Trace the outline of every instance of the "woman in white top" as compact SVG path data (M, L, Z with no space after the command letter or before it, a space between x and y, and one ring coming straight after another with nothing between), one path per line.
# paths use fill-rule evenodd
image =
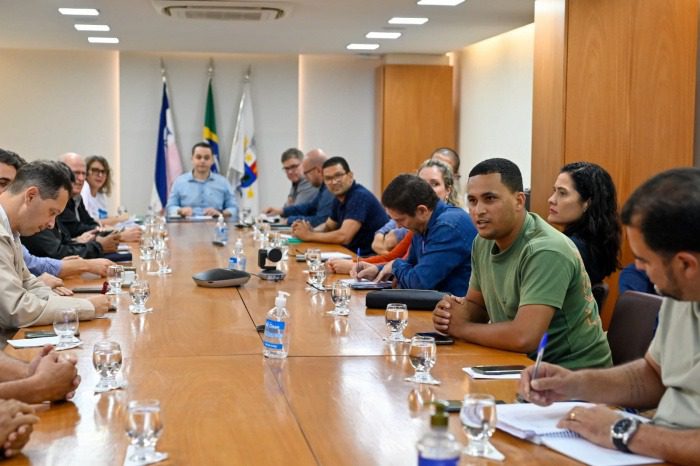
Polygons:
M83 187L81 194L86 209L90 215L94 219L103 226L115 224L128 219L128 215L124 214L120 216L112 217L108 217L107 198L111 193L112 182L110 169L108 161L103 157L98 155L94 155L87 158L86 163L86 182Z

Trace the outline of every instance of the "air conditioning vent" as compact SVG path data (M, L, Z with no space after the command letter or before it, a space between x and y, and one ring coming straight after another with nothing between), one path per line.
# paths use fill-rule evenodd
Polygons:
M289 14L291 8L288 4L277 2L254 2L223 0L152 0L153 5L160 13L171 17L185 19L196 19L234 21L268 21L281 19Z

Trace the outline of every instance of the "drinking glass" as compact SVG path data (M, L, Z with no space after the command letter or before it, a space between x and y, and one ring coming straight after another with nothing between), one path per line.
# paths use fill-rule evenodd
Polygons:
M159 268L154 274L161 275L166 275L172 273L172 269L168 266L171 258L171 253L169 248L165 247L156 251L155 257Z
M408 321L408 312L406 304L395 303L391 303L387 305L385 313L385 324L389 330L390 333L388 337L384 337L384 341L397 342L407 342L412 341L405 338L403 334L404 329L407 327Z
M325 290L324 286L324 282L326 277L326 272L324 264L320 263L313 264L309 271L309 279L311 284L314 289L319 290Z
M261 234L262 225L265 224L265 220L264 222L265 217L261 215L259 215L254 218L254 223L253 228L254 226L253 238L255 241L260 240Z
M313 264L319 264L322 262L322 258L320 249L316 248L308 248L305 253L305 258L307 266L310 271Z
M116 376L122 367L122 354L119 342L104 340L94 344L93 355L93 366L101 376L96 388L97 393L119 388L119 384L116 380Z
M496 449L488 442L496 427L497 419L495 398L491 395L474 393L465 395L462 407L460 411L460 419L465 433L469 441L463 450L464 455L475 456L483 456L487 453L489 449L494 450Z
M107 275L106 275L109 288L108 294L117 295L121 293L121 285L123 281L124 270L123 266L119 265L110 265L107 270Z
M126 431L131 443L134 447L134 454L128 459L132 462L138 464L148 464L160 461L166 457L164 453L156 452L155 448L163 427L161 416L160 402L157 400L145 400L141 401L133 400L128 403L127 408L127 420Z
M78 312L72 308L58 310L55 314L53 324L54 332L60 337L57 345L57 349L64 349L79 341L75 336L79 326Z
M155 241L152 235L144 234L141 239L140 244L140 249L141 259L145 261L149 261L153 259L154 255L155 247Z
M405 379L407 381L424 384L437 385L441 383L431 375L430 371L436 362L436 346L434 337L422 336L414 336L411 340L409 351L409 357L411 364L415 370L415 374Z
M130 296L133 302L129 307L129 309L132 313L139 314L151 311L153 308L146 308L146 303L150 295L150 290L148 282L145 280L135 279L129 289Z
M339 316L345 316L349 315L349 309L348 305L351 295L351 287L345 282L340 280L334 282L332 286L331 293L332 300L335 305L334 309L328 312L328 314Z

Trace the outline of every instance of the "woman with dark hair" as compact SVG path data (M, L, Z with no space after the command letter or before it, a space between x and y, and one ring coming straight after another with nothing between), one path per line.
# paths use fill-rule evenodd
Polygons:
M578 248L591 281L593 285L600 283L619 267L621 232L617 208L616 189L610 176L601 166L588 162L576 162L563 166L553 186L553 193L548 201L549 205L548 222L562 229L563 233L570 237Z

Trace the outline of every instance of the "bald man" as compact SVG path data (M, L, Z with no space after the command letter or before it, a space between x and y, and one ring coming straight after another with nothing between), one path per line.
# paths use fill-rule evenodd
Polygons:
M308 202L294 205L289 205L282 208L278 208L268 207L264 212L270 215L280 215L285 218L286 223L290 225L297 220L306 220L314 227L323 223L331 214L334 196L328 190L323 182L322 167L328 157L322 149L318 148L312 150L307 153L302 162L301 166L303 174L311 185L318 190L317 194Z

